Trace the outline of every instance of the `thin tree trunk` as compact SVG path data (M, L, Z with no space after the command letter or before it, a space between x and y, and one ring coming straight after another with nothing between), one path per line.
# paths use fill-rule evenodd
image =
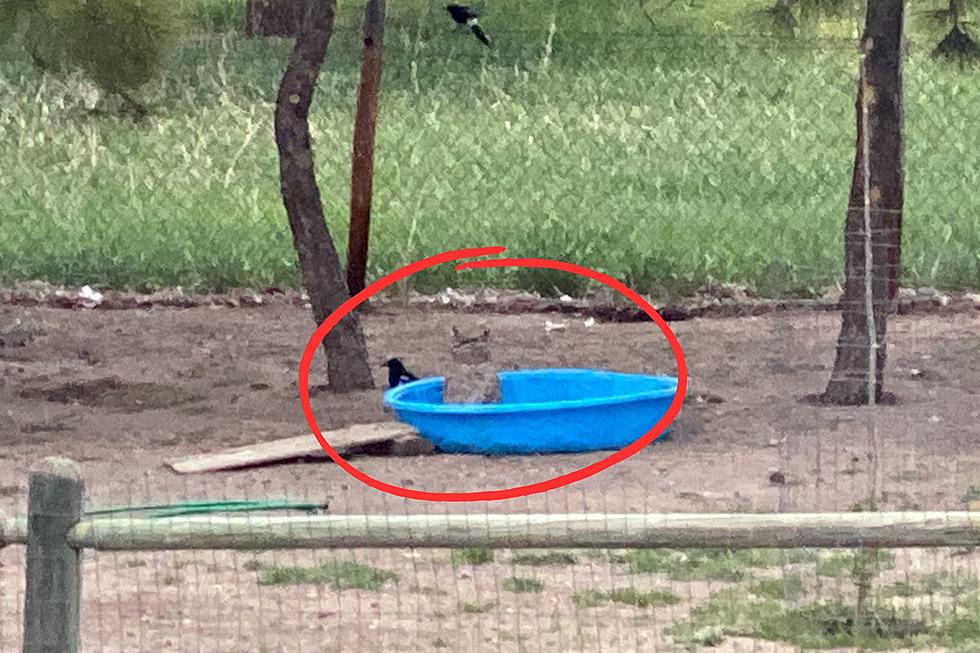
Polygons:
M347 265L347 284L351 296L364 289L368 255L373 178L373 165L379 89L382 71L383 39L385 8L385 0L367 0L364 18L362 59L354 131L352 155L350 213Z
M279 154L281 191L297 254L304 284L310 297L315 319L318 325L348 298L336 249L325 223L315 172L308 118L314 89L332 31L336 0L318 0L307 5L307 11L279 87L275 112L275 138ZM340 392L374 387L365 341L356 315L351 313L326 335L324 343L327 359L329 388Z
M901 62L904 0L869 0L865 32L861 42L866 55L861 70L856 104L857 122L857 145L845 227L844 247L845 259L845 286L842 301L842 321L833 373L822 398L827 403L854 405L868 403L870 340L865 299L865 284L864 215L866 199L870 206L872 251L872 300L876 349L875 370L875 401L881 401L886 357L886 315L897 290L897 278L900 265L901 219L903 204L903 170ZM864 120L863 107L866 102L868 107L867 132L870 176L867 198L865 194Z

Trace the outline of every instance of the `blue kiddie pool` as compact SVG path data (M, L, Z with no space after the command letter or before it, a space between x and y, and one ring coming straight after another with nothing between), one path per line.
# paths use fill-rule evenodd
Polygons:
M442 402L443 377L432 377L400 385L385 392L383 401L394 410L399 420L411 426L443 452L501 455L563 453L621 449L645 434L666 414L677 388L677 378L583 369L543 369L499 372L501 401L494 404L446 404Z

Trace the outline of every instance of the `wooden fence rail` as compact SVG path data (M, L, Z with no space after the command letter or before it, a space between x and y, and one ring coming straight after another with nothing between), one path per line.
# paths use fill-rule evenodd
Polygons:
M13 544L27 544L24 652L76 652L80 617L80 550L85 549L108 551L184 550L188 549L245 550L356 548L447 548L469 546L519 549L542 548L861 548L949 547L980 545L980 514L967 512L797 513L749 514L452 514L432 515L192 516L165 518L83 517L82 512L84 486L72 461L49 458L42 469L31 473L27 518L0 517L0 548Z
M74 548L106 551L319 549L354 548L446 548L472 546L499 548L774 548L943 547L980 545L980 512L883 512L869 513L679 514L506 514L253 516L196 516L155 519L116 517L81 518L67 533L67 543ZM0 544L22 544L28 541L27 519L0 520Z

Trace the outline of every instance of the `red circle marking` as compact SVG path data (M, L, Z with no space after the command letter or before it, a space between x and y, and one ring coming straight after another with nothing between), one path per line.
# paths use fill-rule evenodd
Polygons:
M454 266L457 270L500 267L520 267L553 269L590 278L618 292L635 304L655 322L669 343L677 365L678 383L673 399L664 416L645 434L627 446L601 460L574 471L532 484L502 489L465 492L430 492L406 488L381 481L359 470L338 454L326 440L318 427L310 405L309 390L309 370L315 353L327 334L343 318L369 297L400 280L428 268L447 262L503 253L506 247L483 247L449 251L417 261L387 274L347 300L318 327L307 342L299 366L299 390L302 410L314 436L332 460L354 478L378 490L397 496L416 500L458 502L502 500L550 491L590 477L629 458L661 435L680 412L686 393L688 377L687 366L681 346L671 329L655 309L638 294L614 278L586 267L554 260L534 258L508 258L462 262Z

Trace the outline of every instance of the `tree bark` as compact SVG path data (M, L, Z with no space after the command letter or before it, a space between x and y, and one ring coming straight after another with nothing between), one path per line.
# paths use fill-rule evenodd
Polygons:
M871 347L866 302L865 233L865 204L870 205L872 273L871 289L876 350L874 392L876 402L885 398L882 390L886 357L886 316L897 291L897 278L900 266L901 220L903 205L903 167L901 61L904 0L869 0L865 32L861 41L865 57L861 67L856 104L857 122L857 143L844 236L845 286L842 301L842 321L832 376L822 398L827 403L854 405L868 403ZM866 102L868 107L867 125L869 182L867 197L865 193L865 123L863 111Z
M373 164L378 106L378 99L382 68L385 0L367 0L364 18L362 59L355 122L352 153L350 212L347 264L347 286L352 296L365 288L366 267L368 255L373 178Z
M299 33L302 23L305 18L307 6L310 2L316 2L320 0L246 0L245 11L245 37L294 37Z
M334 21L336 0L321 0L308 3L307 10L279 87L275 112L275 138L279 154L281 193L292 233L304 285L308 292L317 324L321 323L348 298L336 249L325 223L319 190L316 182L308 116L317 78L325 56ZM330 389L340 392L374 387L365 341L356 314L350 313L324 339Z

